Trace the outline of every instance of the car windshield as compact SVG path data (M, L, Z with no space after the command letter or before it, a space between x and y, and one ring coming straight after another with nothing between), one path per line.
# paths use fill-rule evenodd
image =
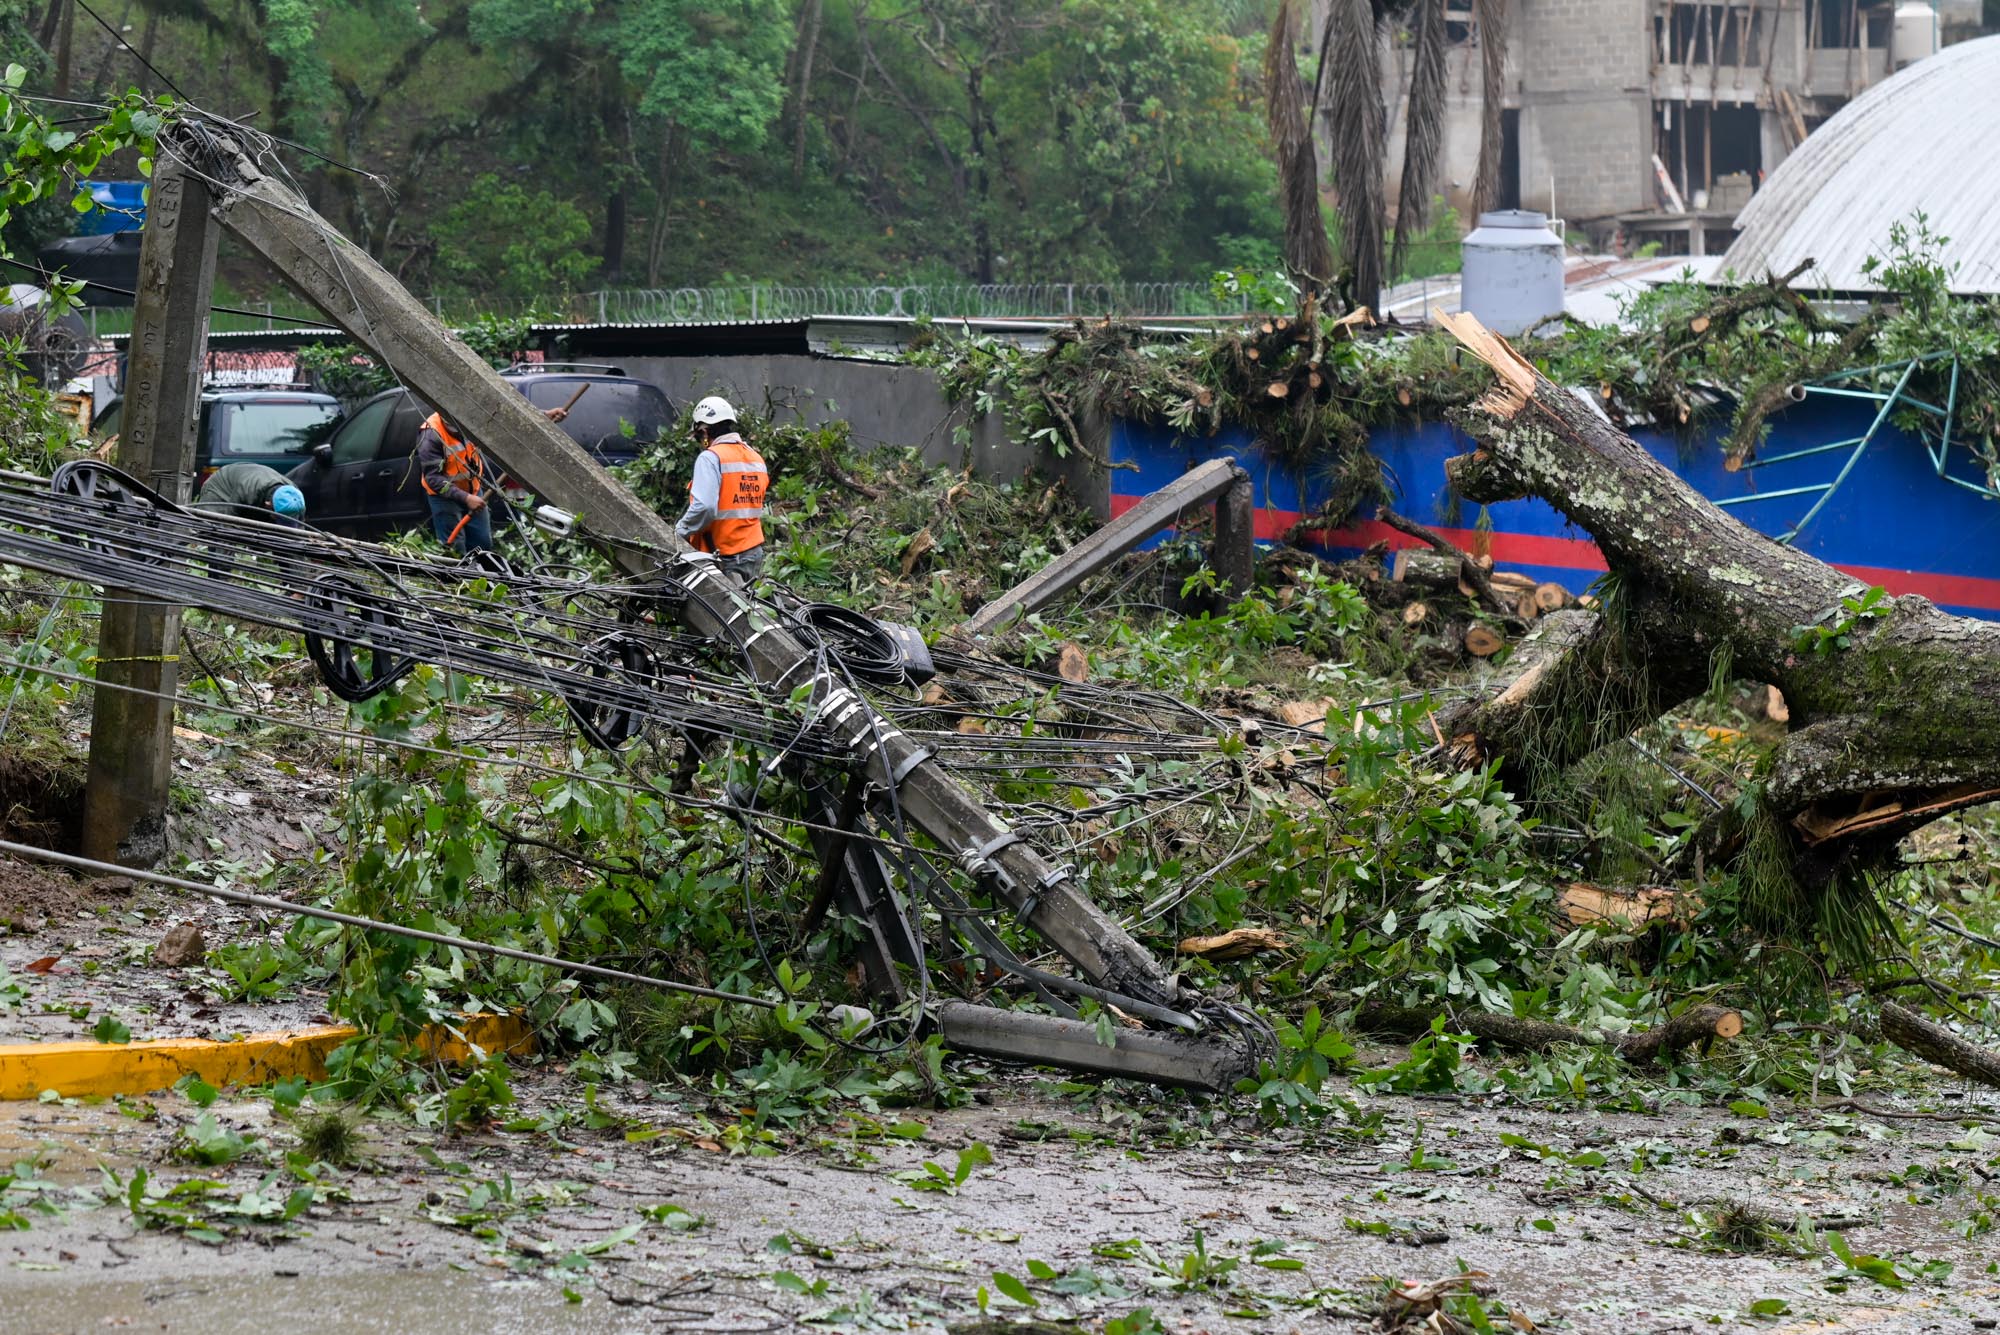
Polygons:
M571 407L560 428L585 447L602 452L632 453L654 440L672 423L672 408L665 394L654 385L641 381L582 381L552 378L527 380L523 389L532 404L543 409L566 405L585 383L589 389Z
M330 434L330 429L340 415L337 403L306 400L247 400L215 404L213 456L237 457L302 454Z

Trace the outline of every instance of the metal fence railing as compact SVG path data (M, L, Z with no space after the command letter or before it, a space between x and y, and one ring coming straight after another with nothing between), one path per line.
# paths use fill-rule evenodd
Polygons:
M585 294L572 306L578 315L606 322L697 322L852 316L899 318L1062 318L1097 315L1152 316L1208 316L1245 314L1248 302L1241 295L1218 296L1207 282L1061 283L974 285L899 284L842 286L747 285L726 287L606 290Z

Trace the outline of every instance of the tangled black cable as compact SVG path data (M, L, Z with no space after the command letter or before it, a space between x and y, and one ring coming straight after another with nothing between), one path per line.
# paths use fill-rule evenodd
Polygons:
M905 684L907 678L903 651L889 631L874 619L835 604L813 602L798 610L794 619L801 638L825 651L853 676L874 685L893 686Z

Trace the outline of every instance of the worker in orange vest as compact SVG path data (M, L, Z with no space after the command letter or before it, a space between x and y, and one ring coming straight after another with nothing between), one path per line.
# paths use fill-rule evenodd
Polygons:
M417 461L421 482L428 497L434 531L440 543L461 555L480 550L494 550L488 502L499 478L489 478L480 447L458 423L439 411L426 419L418 439ZM542 410L551 422L561 422L568 412L565 407Z
M691 414L695 436L704 448L696 459L688 507L676 525L676 533L700 551L715 554L724 573L746 585L760 576L765 558L762 518L769 474L764 459L742 439L735 409L724 399L712 395L697 403Z

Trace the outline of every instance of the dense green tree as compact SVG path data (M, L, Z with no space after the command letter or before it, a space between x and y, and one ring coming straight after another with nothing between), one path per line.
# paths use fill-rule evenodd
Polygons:
M135 52L88 22L74 28L71 66L78 96L104 97L150 79L132 57L143 53L196 102L326 155L284 154L316 206L419 290L495 302L522 283L700 285L740 278L796 283L1202 279L1219 263L1271 258L1280 232L1258 73L1270 0L399 0L114 0L102 10L134 40ZM56 44L73 0L0 0L0 44L20 47L35 86L53 86ZM503 260L523 225L598 263ZM225 255L225 278L253 293L272 280ZM520 201L550 200L549 220L519 214ZM466 256L480 254L509 272L481 277Z
M592 231L589 217L573 203L488 173L430 226L438 245L434 271L442 281L485 304L521 310L542 302L558 302L583 286L596 270L598 261L586 252Z

